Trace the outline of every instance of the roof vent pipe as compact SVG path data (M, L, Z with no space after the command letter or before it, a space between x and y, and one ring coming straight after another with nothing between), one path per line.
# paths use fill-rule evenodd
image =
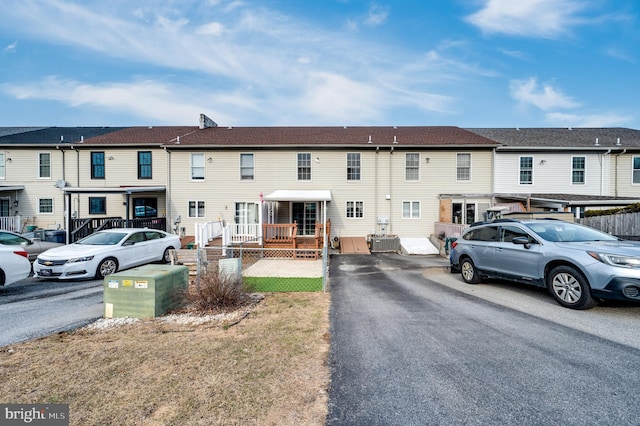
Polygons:
M61 136L60 139L60 140L62 143L64 139L62 134Z
M371 144L372 143L372 139L370 134L369 136L368 143Z
M616 144L618 146L622 145L621 144L620 139L618 136Z
M393 143L395 144L399 143L397 142L397 138L394 134L394 138Z
M598 146L599 146L599 138L596 138L595 141L595 145Z

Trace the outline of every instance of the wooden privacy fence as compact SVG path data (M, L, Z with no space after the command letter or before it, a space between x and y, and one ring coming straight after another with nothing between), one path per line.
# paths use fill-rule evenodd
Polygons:
M624 239L636 240L640 240L640 212L633 213L621 213L617 214L588 217L580 219L580 223Z

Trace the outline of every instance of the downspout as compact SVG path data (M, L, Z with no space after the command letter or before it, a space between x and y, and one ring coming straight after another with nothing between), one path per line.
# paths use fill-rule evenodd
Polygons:
M600 182L601 186L600 195L605 195L604 181L605 171L605 165L604 158L610 154L612 149L608 149L605 153L601 155L600 159L601 171L601 177Z
M171 208L170 210L171 202L171 151L168 150L166 146L163 146L164 149L167 155L166 158L167 165L166 182L165 204L166 218L166 227L165 231L171 232L173 223L172 219Z
M394 203L392 191L393 183L393 166L392 168L394 147L392 146L390 150L389 161L389 171L388 169L389 177L389 185L388 189L389 201L388 207L389 217L389 223L386 230L387 236L391 234L393 226L393 201ZM397 143L395 135L394 137L394 143Z
M615 181L615 188L614 186L615 194L616 198L618 195L618 160L620 156L625 154L627 150L625 147L622 152L618 153L615 158L615 175L614 173Z

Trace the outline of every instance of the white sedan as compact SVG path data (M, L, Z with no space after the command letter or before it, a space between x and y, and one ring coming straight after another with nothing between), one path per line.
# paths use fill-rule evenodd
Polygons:
M178 236L159 230L143 228L125 228L99 231L80 240L75 243L47 250L39 255L33 265L34 273L37 278L47 278L68 279L91 278L101 279L118 271L153 262L169 262L170 250L180 248L181 244Z
M0 245L0 286L8 285L20 280L27 278L31 272L31 264L29 260L27 251L20 247L16 247Z

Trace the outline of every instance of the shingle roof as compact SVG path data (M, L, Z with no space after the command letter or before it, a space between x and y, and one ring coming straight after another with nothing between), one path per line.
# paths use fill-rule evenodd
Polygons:
M124 129L124 127L46 127L42 128L35 127L31 128L22 128L26 131L8 132L4 135L0 134L0 145L8 144L15 145L19 145L23 144L27 145L48 144L73 143L80 142L83 138L85 139L118 131Z
M245 146L371 146L452 146L471 145L487 147L497 146L495 142L482 136L457 127L450 126L430 127L346 127L213 127L202 129L195 127L135 127L85 140L85 144L167 144L173 146L218 146L222 147Z
M505 147L532 147L539 148L546 147L569 148L595 148L599 147L610 148L640 147L640 130L625 128L466 128L470 131L496 141ZM617 145L619 137L620 145Z

